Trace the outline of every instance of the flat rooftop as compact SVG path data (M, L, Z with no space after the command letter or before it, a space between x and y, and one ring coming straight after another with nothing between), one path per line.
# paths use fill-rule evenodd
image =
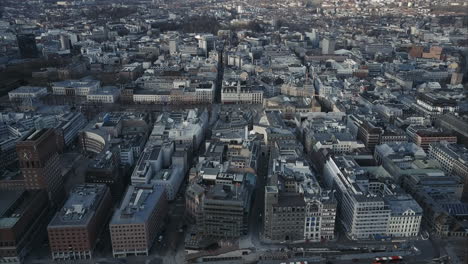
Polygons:
M152 180L163 181L169 181L172 175L172 169L163 169L157 172L153 175Z
M143 184L139 185L133 185L129 186L119 209L116 210L110 222L110 225L129 224L141 224L146 222L149 218L160 199L164 199L164 192L165 188L162 186L157 186L149 184Z
M47 228L52 228L72 226L86 226L95 214L106 192L107 188L106 184L83 184L77 186L72 190L68 199L62 209L58 212L56 214Z
M9 92L12 93L36 93L42 91L48 92L46 87L28 86L21 86Z
M117 87L113 86L104 86L99 89L95 90L89 92L89 95L115 95L119 93L119 89Z
M57 87L76 88L84 88L93 86L101 84L100 83L100 81L91 79L85 77L85 78L78 80L67 80L53 83L52 86Z
M29 205L36 198L39 191L29 191L19 190L15 191L3 190L0 193L0 228L10 228L14 226L19 220L23 215L24 212Z

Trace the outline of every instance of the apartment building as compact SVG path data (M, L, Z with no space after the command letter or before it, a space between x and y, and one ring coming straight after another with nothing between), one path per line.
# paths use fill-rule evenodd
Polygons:
M228 184L217 184L215 185L207 191L201 204L201 212L198 223L201 227L205 236L214 238L225 239L239 238L240 237L247 234L248 226L248 219L250 211L250 206L252 191L251 186L241 182L240 186Z

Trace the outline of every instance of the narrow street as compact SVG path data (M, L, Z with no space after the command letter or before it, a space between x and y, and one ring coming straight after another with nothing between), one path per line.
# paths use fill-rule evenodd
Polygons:
M256 247L260 247L261 242L260 238L263 226L263 220L264 196L266 181L268 170L268 155L265 151L260 154L257 172L257 178L256 185L254 191L253 201L250 215L249 220L249 235L253 243Z

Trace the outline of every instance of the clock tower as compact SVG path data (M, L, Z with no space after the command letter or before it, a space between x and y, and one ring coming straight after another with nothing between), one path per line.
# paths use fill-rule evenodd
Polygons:
M43 129L39 130L35 130L27 135L22 140L18 141L16 146L19 162L19 166L25 181L25 187L29 190L46 190L53 205L54 204L60 204L64 197L63 183L61 175L60 164L59 165L60 159L58 151L59 150L56 139L57 135L54 129Z

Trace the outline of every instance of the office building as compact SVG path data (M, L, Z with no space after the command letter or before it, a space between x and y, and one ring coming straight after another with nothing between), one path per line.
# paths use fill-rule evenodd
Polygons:
M398 162L411 161L415 159L424 159L426 156L426 154L422 148L413 143L405 142L400 143L389 143L385 144L377 145L375 149L374 156L377 164L387 166L389 162Z
M235 81L224 81L223 84L221 94L221 102L224 104L263 104L263 90L259 87L255 87L248 85L242 85L240 80Z
M382 134L383 133L382 128L376 126L369 122L365 121L358 128L358 130L357 139L363 142L367 148L368 148L372 151L374 151L376 144L377 146L380 142L380 138Z
M303 158L302 144L294 140L283 142L276 142L274 147L271 150L270 164L267 185L265 188L264 221L263 232L264 238L271 241L280 242L310 241L319 242L329 240L333 240L335 236L335 222L337 205L332 192L320 186L309 165Z
M49 211L49 204L47 195L44 190L0 190L0 263L22 263L25 256L33 250L35 243L39 243L38 238L43 236L47 224Z
M335 45L336 41L333 37L325 37L322 41L322 53L323 55L334 54L335 49Z
M445 173L460 177L464 184L464 188L462 196L462 201L468 201L468 151L463 145L455 144L450 144L447 142L442 142L440 143L435 143L430 145L429 150L428 156L429 158L437 160L440 166L444 171Z
M278 188L275 186L265 186L265 210L264 233L267 238L277 241L300 241L304 240L304 229L306 205L303 197L298 194L280 195Z
M119 163L117 149L112 149L105 152L101 152L96 155L93 160L89 163L85 173L85 183L106 184L110 189L110 191L114 201L119 201L122 196L125 189L125 185L124 178L121 174L123 173L119 169Z
M25 99L39 98L40 97L48 94L47 89L46 87L41 87L25 86L21 86L8 93L9 99L11 101L21 101Z
M167 213L167 203L164 192L164 187L160 186L146 185L133 185L129 186L120 206L115 212L109 224L111 238L113 257L124 257L128 255L144 255L148 256L157 236L162 230L164 223L164 219Z
M91 103L115 103L118 99L120 95L120 91L117 87L113 86L105 86L98 89L93 90L89 91L89 92L86 96L87 101Z
M450 143L457 143L457 137L449 133L438 131L428 131L420 130L415 133L414 139L414 143L422 148L426 151L428 151L431 144L436 143L445 142L443 141Z
M101 86L100 85L100 81L95 80L88 78L90 77L86 77L79 80L69 80L58 82L52 83L52 91L54 95L77 96L86 96L92 91L98 90Z
M421 207L410 197L401 190L394 184L387 184L384 179L372 177L369 172L359 166L353 158L344 156L335 156L328 159L324 169L324 180L328 186L333 186L336 191L336 195L338 203L339 220L345 229L346 235L351 239L355 240L389 236L402 237L414 237L418 235L423 211Z
M61 34L60 37L60 49L63 50L70 50L71 48L71 42L69 36L65 35L66 34Z
M111 196L109 190L105 184L81 184L73 188L69 195L69 197L62 209L57 213L47 227L50 247L53 260L64 260L91 259L93 256L93 252L100 235L109 217L112 206Z
M240 186L227 184L217 184L215 185L207 191L201 204L201 212L198 223L197 223L202 228L204 236L213 238L226 239L238 238L247 233L248 227L248 221L250 210L250 206L252 190L252 186L240 183Z

